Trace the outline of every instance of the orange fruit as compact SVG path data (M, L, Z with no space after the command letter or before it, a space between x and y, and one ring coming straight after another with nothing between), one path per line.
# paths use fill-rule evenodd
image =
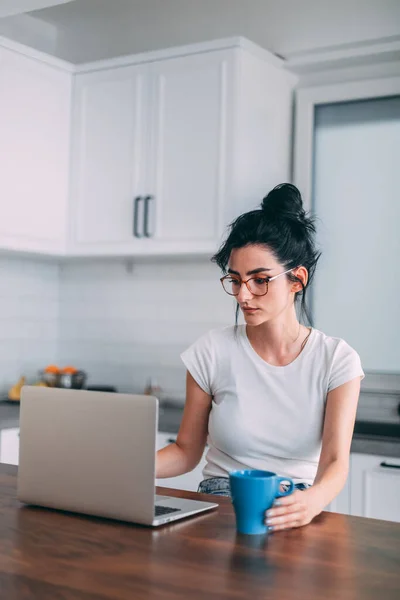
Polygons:
M53 373L57 374L61 371L60 370L56 365L48 365L44 370L45 373Z
M62 373L67 374L74 374L78 372L78 369L72 366L67 366L62 369Z

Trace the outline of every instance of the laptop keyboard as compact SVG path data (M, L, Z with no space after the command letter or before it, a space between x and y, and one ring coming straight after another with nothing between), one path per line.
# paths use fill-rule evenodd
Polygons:
M171 508L169 507L156 505L155 508L155 517L160 516L176 512L180 512L181 509Z

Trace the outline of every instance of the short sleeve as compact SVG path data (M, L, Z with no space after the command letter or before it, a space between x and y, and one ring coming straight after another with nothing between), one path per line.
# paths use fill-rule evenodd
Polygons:
M212 395L214 370L215 366L215 350L212 332L209 332L200 338L186 350L181 354L181 358L185 366L197 383L207 394Z
M363 371L360 358L357 352L343 340L340 340L333 357L328 384L328 392L357 377L361 377L362 380L365 376Z

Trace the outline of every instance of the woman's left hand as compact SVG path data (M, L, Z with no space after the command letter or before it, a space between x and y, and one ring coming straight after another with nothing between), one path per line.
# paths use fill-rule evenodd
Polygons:
M268 532L274 532L280 530L303 526L309 524L313 518L322 512L323 508L316 497L312 488L303 491L295 490L290 496L281 497L276 499L272 508L265 512L265 522L268 526Z

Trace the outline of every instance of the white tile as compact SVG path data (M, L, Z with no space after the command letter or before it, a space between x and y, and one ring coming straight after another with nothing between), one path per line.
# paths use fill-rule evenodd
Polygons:
M58 340L59 298L59 268L58 264L37 260L4 255L0 260L0 394L4 395L20 376L24 374L32 381L36 380L38 370L56 359Z
M224 326L234 322L234 310L232 300L223 293L219 281L220 274L216 266L202 259L160 260L156 258L134 262L132 273L127 268L126 261L104 260L90 260L59 265L48 262L15 257L1 257L0 262L0 366L4 375L0 382L0 387L10 380L23 368L33 376L50 361L62 364L72 363L89 371L93 383L109 383L128 390L141 391L149 376L156 374L160 384L171 392L184 389L185 371L179 357L182 350L211 328Z
M61 266L60 279L60 352L63 357L85 364L90 363L96 377L107 374L113 383L140 389L145 385L146 378L157 372L161 384L171 391L178 390L183 393L185 372L179 356L184 349L211 328L225 326L234 322L234 302L224 294L219 281L220 274L217 267L204 260L178 261L152 259L133 264L133 271L128 273L124 261L89 261Z

